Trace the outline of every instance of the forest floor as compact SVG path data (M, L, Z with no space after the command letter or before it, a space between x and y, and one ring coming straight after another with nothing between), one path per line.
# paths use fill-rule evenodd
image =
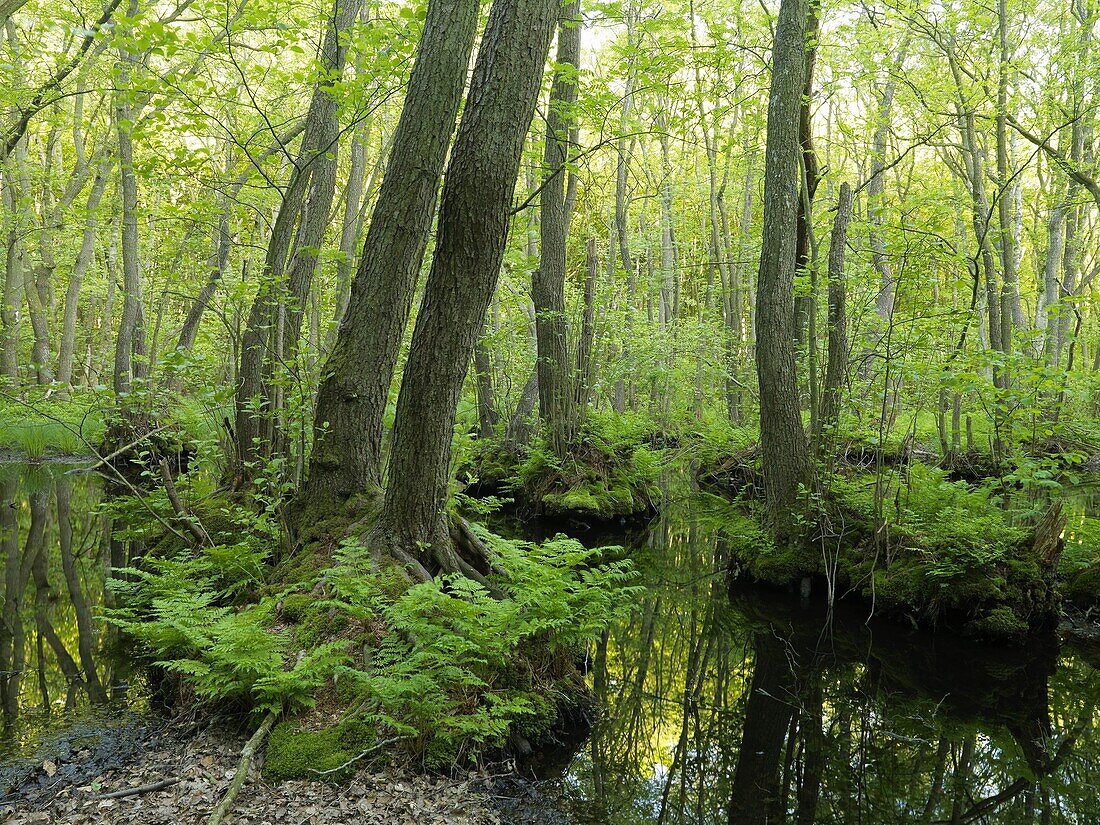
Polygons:
M247 735L216 725L201 730L176 722L145 718L119 727L96 744L72 749L70 741L50 743L27 770L16 788L8 777L9 796L0 797L0 820L11 825L68 824L74 825L190 825L204 822L231 782ZM534 791L534 787L514 776L490 776L474 773L459 777L417 774L374 765L363 766L349 782L338 784L315 781L267 782L260 772L261 760L254 760L246 783L225 822L258 825L285 823L296 825L354 824L435 825L496 825L510 821L550 825L566 821Z

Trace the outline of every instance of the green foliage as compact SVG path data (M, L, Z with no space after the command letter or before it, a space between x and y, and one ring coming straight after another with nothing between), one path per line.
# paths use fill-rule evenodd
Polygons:
M373 720L413 739L417 751L431 764L442 765L503 744L515 724L543 726L552 721L555 704L569 697L561 682L576 692L571 657L613 621L636 591L628 585L631 567L623 561L592 567L598 553L562 536L539 545L487 536L506 575L502 583L510 598L496 599L478 585L462 577L419 584L398 593L391 580L366 575L360 549L345 545L340 563L327 577L339 600L334 602L356 616L381 618L388 630L372 653L366 669L340 668L339 680L351 680L371 701Z
M625 561L597 564L600 554L562 536L540 545L507 541L481 531L504 574L499 582L509 596L500 600L463 576L411 586L402 573L389 567L378 571L366 550L350 539L336 551L334 565L278 593L235 607L242 594L260 591L266 571L266 544L253 540L149 559L116 586L122 605L110 617L163 667L184 676L202 701L244 699L260 710L309 707L321 685L335 684L366 709L361 719L413 739L412 750L432 764L443 764L501 746L515 725L541 730L553 720L556 706L582 690L571 658L621 613L637 591L629 585L632 570ZM289 740L285 759L275 771L288 777L325 737ZM365 667L357 666L351 652L366 649ZM322 581L324 596L307 593Z
M44 396L33 395L29 400L22 401L0 394L0 449L16 451L35 461L51 455L90 455L88 444L98 444L104 433L104 417L101 407L103 399L93 393L85 393L62 401Z

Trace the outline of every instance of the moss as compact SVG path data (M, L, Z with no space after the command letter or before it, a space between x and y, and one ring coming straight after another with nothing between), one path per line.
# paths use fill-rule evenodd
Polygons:
M1082 607L1089 607L1100 601L1100 564L1095 564L1072 573L1067 579L1064 588L1066 597L1076 604Z
M1052 584L1052 573L1035 552L1033 531L1014 525L991 492L948 481L942 471L914 466L903 472L887 472L878 489L872 475L834 478L823 503L828 555L835 554L836 584L842 592L855 592L883 613L904 616L923 624L948 626L990 639L1013 641L1051 621L1058 611L1058 595ZM821 545L778 548L750 513L725 526L732 558L741 571L759 581L781 585L825 573ZM1079 575L1071 582L1075 592L1100 597L1100 566L1095 575ZM879 528L880 518L887 522L887 529Z
M1029 623L1018 616L1010 606L1002 605L992 609L983 616L971 622L967 627L968 633L977 637L994 641L1009 642L1017 642L1022 641L1029 631Z
M317 731L300 730L293 720L281 721L270 733L263 771L265 777L272 781L300 779L317 779L322 771L335 771L320 778L333 782L347 780L358 766L353 765L336 770L371 746L375 740L374 728L360 720L348 719L335 726Z
M297 624L302 621L308 610L315 600L311 595L303 593L296 593L288 596L283 600L281 611L283 617L289 622Z

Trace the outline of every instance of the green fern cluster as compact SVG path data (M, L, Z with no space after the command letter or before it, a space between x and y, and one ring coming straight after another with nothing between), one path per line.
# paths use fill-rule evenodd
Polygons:
M260 711L310 707L322 686L334 687L359 720L405 740L413 754L433 764L447 764L504 744L512 730L536 731L552 723L558 706L584 689L573 658L625 610L636 595L628 562L599 563L599 553L563 536L539 545L505 540L478 529L495 554L505 598L497 598L473 581L458 576L412 586L399 570L378 567L367 548L350 539L337 549L331 567L275 592L262 581L268 569L264 543L255 538L199 551L181 551L168 558L150 559L115 586L122 606L110 615L160 666L185 678L197 697L205 701L244 700ZM266 595L242 601L266 588Z
M367 573L361 548L346 544L327 580L338 597L331 603L361 618L379 617L388 629L363 668L341 667L337 679L354 684L368 700L370 719L409 738L429 763L442 765L502 744L516 727L537 728L553 721L556 705L567 698L569 678L577 676L571 657L601 633L624 609L637 590L629 584L633 574L628 562L612 562L593 567L599 553L561 536L539 545L506 540L484 533L507 576L502 583L510 598L495 599L481 586L461 576L402 588L386 577Z

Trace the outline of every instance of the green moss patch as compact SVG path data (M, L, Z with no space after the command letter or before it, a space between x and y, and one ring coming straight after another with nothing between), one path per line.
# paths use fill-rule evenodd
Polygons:
M274 727L269 737L263 771L264 776L271 781L306 779L323 779L334 782L346 780L359 766L355 764L344 765L375 744L375 732L372 726L361 721L352 719L318 731L300 730L293 720L282 721Z

